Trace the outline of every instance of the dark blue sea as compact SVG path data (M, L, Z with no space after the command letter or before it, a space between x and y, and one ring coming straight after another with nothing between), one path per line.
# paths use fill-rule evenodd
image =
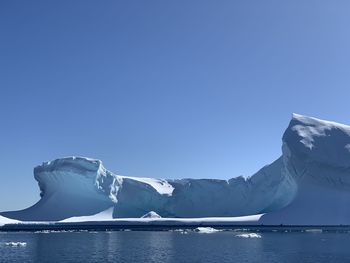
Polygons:
M0 232L0 262L121 262L220 262L320 262L350 262L350 233L294 232L273 232L259 233L260 237L245 238L232 231L225 231L207 234L193 232L169 231L116 231L114 232L66 232L42 233L20 232ZM20 244L14 242L23 242Z

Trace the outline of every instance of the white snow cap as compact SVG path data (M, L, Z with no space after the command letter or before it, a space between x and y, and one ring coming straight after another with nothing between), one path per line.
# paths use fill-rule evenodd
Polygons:
M292 115L292 122L294 121L298 123L292 126L292 130L296 131L301 138L300 142L304 144L307 148L312 149L314 146L315 137L320 137L327 136L327 132L333 129L337 129L350 136L350 126L345 125L330 121L323 120L312 117L309 117L294 113Z
M283 136L284 147L284 155L289 151L295 155L300 156L309 160L320 162L337 167L350 167L350 126L341 124L331 121L327 121L311 117L309 117L297 114L293 114L293 117L288 127Z

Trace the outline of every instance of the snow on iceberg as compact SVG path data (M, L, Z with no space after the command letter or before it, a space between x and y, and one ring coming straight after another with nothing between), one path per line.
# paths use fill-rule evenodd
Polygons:
M159 194L163 194L171 196L174 189L174 187L165 180L163 179L146 178L138 177L120 176L119 177L123 179L128 179L137 181L142 183L147 184L154 188Z
M110 207L104 211L98 213L94 215L72 217L59 221L63 223L70 222L68 223L81 222L90 222L105 221L109 221L113 220L113 213L114 207Z
M34 176L39 185L41 198L38 203L27 209L0 213L4 217L27 221L55 221L67 219L72 220L107 220L121 218L139 218L151 211L156 211L162 220L181 218L188 218L197 222L195 218L226 221L223 217L237 222L238 218L248 218L248 215L259 215L248 221L258 224L345 224L350 225L350 210L347 205L350 198L350 126L294 114L282 138L282 156L271 164L264 167L251 177L236 177L229 180L205 179L184 179L170 180L135 177L117 175L104 168L101 161L82 157L67 157L44 163L34 169Z
M161 218L161 216L156 213L157 212L151 211L141 217L142 218Z
M11 219L1 216L0 217L0 226L2 226L6 224L14 224L19 223L19 221Z

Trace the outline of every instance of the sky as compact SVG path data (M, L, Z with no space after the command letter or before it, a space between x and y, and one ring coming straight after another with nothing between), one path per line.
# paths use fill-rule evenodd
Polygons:
M31 205L39 199L39 189L33 175L33 168L45 161L61 157L75 155L101 159L108 170L124 175L165 178L216 178L227 179L241 175L249 176L281 156L281 139L293 112L349 124L350 72L350 2L313 0L305 1L196 0L100 1L19 1L0 1L0 201L0 211L20 209Z

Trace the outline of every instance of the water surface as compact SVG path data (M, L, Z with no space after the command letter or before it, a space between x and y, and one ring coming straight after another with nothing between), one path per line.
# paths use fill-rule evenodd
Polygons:
M165 231L116 231L114 232L69 232L47 233L14 232L0 233L0 262L128 262L328 262L350 262L350 233L313 233L299 232L291 233L271 232L259 233L262 238L248 238L238 237L239 232L225 231L207 234L190 231L186 234L181 232ZM26 246L13 247L5 244L9 242L26 242Z

